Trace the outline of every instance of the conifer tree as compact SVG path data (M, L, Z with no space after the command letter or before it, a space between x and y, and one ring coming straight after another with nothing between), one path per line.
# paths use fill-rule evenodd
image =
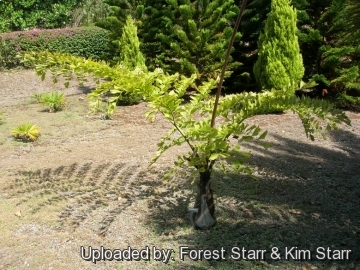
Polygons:
M105 19L105 20L97 22L95 25L104 29L109 30L110 34L109 33L110 45L111 48L118 56L120 52L118 40L121 36L123 31L122 31L124 26L126 22L127 15L131 15L132 17L137 19L141 18L144 7L143 2L145 0L104 0L104 3L110 6L110 16ZM117 61L120 59L116 58L113 60Z
M332 4L328 10L322 15L322 20L329 27L328 34L331 38L331 42L322 47L322 67L328 80L328 85L334 93L344 93L349 90L360 95L360 47L359 43L360 37L359 27L356 23L360 21L356 15L360 15L360 4L354 1L333 0Z
M347 0L349 1L344 1L345 3L345 8L343 11L343 16L345 29L343 29L347 34L351 34L354 33L358 35L359 35L360 27L360 2L357 0Z
M161 56L160 62L161 66L171 73L178 72L185 75L197 74L199 79L212 78L216 77L221 69L232 31L232 27L239 9L235 4L233 0L213 0L215 1L203 0L192 1L186 0L170 0L168 2L172 11L167 17L163 17L172 36L165 33L159 33L156 38L164 44L166 50ZM229 70L234 67L234 63L229 65Z
M298 36L303 59L303 63L305 67L305 80L309 80L316 77L321 89L325 86L325 79L321 65L322 60L321 57L321 47L326 44L325 40L329 41L332 39L328 34L329 28L328 23L322 22L322 16L326 10L328 10L331 4L332 0L309 0L305 1L301 0L292 0L293 5L297 8L298 13L298 27L299 31Z
M271 6L271 10L265 23L265 27L264 32L260 34L258 45L258 59L254 66L254 73L256 80L262 89L282 89L287 86L290 91L294 91L298 86L304 74L304 69L297 36L297 30L296 23L297 19L296 10L290 6L289 0L272 0Z
M144 5L145 7L143 11L141 23L138 33L141 41L141 48L146 56L146 64L149 70L153 70L157 67L161 67L166 69L165 63L165 51L168 46L158 38L159 34L166 36L168 41L173 40L175 36L172 29L173 21L175 21L177 12L172 6L168 4L166 0L145 0Z
M140 50L140 43L137 34L137 28L133 21L133 18L128 14L126 21L126 23L122 31L122 35L119 42L120 54L120 58L119 56L120 63L130 70L134 70L137 67L144 71L146 70L145 62L144 57Z
M236 91L241 90L239 91L247 90L254 91L257 87L255 78L253 74L253 68L257 58L256 52L258 47L257 43L260 33L264 29L264 25L267 15L270 11L271 0L251 0L247 6L245 11L238 31L241 33L241 38L239 42L235 42L234 47L234 51L232 54L234 61L241 62L240 66L236 68L229 78L224 83L225 87Z
M319 84L317 88L321 91L325 86L326 77L322 68L321 46L334 42L333 37L329 36L329 22L322 22L321 17L329 8L333 0L291 0L291 4L296 8L297 14L298 39L305 69L304 77L304 81L315 79ZM242 22L239 29L242 35L240 42L234 45L235 51L233 54L234 60L243 63L234 72L231 77L225 82L226 86L237 89L254 91L256 87L256 82L253 70L254 65L257 59L258 40L260 32L264 31L264 26L267 15L270 11L271 7L271 0L252 0L249 4L244 14Z

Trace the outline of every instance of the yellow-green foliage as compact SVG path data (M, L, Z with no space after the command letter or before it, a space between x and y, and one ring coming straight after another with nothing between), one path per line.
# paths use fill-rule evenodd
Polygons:
M220 99L216 116L216 125L211 128L211 119L215 98L210 94L218 82L212 79L203 83L199 87L195 83L198 76L185 77L178 74L170 75L165 74L161 69L157 69L153 72L145 72L139 69L129 70L121 66L110 67L105 63L91 61L60 54L34 53L25 55L25 61L31 61L38 64L35 71L43 77L49 68L54 76L63 74L69 79L74 71L81 80L91 73L96 79L105 78L109 81L100 84L89 96L96 104L102 95L111 93L116 95L108 100L109 104L115 104L117 94L123 92L141 95L147 101L150 108L146 115L148 119L154 120L157 113L162 114L173 126L162 138L158 144L158 151L153 161L157 160L160 155L173 146L185 143L190 147L188 154L179 156L175 164L175 168L186 163L196 168L195 173L210 171L217 160L228 157L233 163L233 168L246 173L251 173L250 168L242 166L250 154L241 150L241 142L251 140L259 140L265 148L270 145L261 141L266 137L267 131L262 131L258 126L246 124L245 120L252 116L278 110L282 111L289 110L298 114L302 121L307 136L313 140L315 135L320 134L325 136L321 123L327 123L326 130L336 129L338 124L342 122L350 125L350 121L343 112L333 107L333 105L323 100L314 100L304 97L300 99L289 93L288 89L267 91L260 93L244 93L225 96ZM190 86L198 91L192 95L189 102L185 102L186 91ZM239 142L233 145L228 139L233 134Z
M110 117L111 114L115 112L116 103L131 104L137 103L141 100L141 96L134 92L134 85L136 85L138 74L143 71L137 67L134 71L130 71L120 64L112 67L106 62L98 62L62 53L40 52L30 52L19 56L26 64L35 65L36 74L40 76L44 80L47 71L50 71L54 83L58 82L58 77L61 76L66 79L64 84L67 88L75 73L80 85L87 81L87 78L91 75L98 87L88 95L90 100L90 104L94 111L104 113L106 117Z
M125 26L124 26L122 35L119 41L120 55L119 59L121 64L127 68L131 70L135 69L137 67L146 72L145 58L140 50L140 44L139 40L137 36L137 28L132 18L129 14L127 17Z
M167 76L163 74L163 76L156 75L155 84L147 84L147 87L141 90L152 109L147 114L148 119L154 119L156 113L160 113L174 126L161 140L158 145L158 151L153 163L167 150L173 146L185 143L191 148L188 154L179 157L174 165L181 166L185 163L196 168L195 173L206 171L211 171L212 167L216 160L223 158L228 158L232 161L233 169L251 174L251 169L242 165L251 154L240 150L242 141L257 140L265 147L270 147L267 143L261 141L266 137L267 131L261 131L260 127L253 125L249 125L244 122L248 117L278 110L289 110L298 114L303 123L306 135L313 141L315 135L326 136L321 124L323 122L327 123L326 130L336 129L340 121L350 125L350 121L343 112L335 108L329 103L322 100L314 100L305 97L300 99L293 95L289 95L288 90L274 90L261 93L244 93L225 96L220 99L216 114L217 118L216 125L211 128L211 118L215 100L210 94L211 90L216 86L217 81L211 80L198 87L198 92L192 96L190 102L184 103L184 97L186 90L195 80L196 76L189 78L178 76ZM239 143L231 144L228 138L234 134ZM148 77L155 76L149 74Z
M30 123L25 123L18 125L18 126L11 130L11 132L14 138L17 139L24 141L22 142L27 142L36 141L40 135L40 130L38 126Z
M254 66L254 74L257 82L262 89L282 89L286 86L291 93L298 88L298 85L304 74L304 70L302 58L300 51L297 34L298 33L296 25L297 19L297 11L290 6L290 0L271 0L271 11L268 15L265 24L264 32L260 34L258 42L258 58Z

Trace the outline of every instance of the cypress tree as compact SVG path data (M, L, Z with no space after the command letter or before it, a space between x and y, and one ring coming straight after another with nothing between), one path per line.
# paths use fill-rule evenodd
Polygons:
M118 56L120 52L119 47L119 39L123 32L123 28L126 22L127 16L130 15L134 18L141 19L144 8L144 0L104 0L104 3L110 7L110 16L103 20L95 23L96 26L100 27L109 31L110 47L114 52ZM116 57L114 58L115 62L120 60Z
M327 40L333 42L332 38L328 35L329 27L327 26L328 22L324 23L321 22L322 14L331 7L332 0L291 0L291 4L296 8L297 14L298 39L303 59L303 64L305 68L304 80L316 79L319 84L318 88L321 92L325 85L321 82L326 80L322 68L321 46L325 45ZM253 0L248 5L239 29L242 35L240 42L234 45L236 51L232 54L235 60L243 64L237 68L229 79L225 83L229 87L234 87L234 89L247 90L254 91L257 87L255 77L253 72L253 68L257 58L258 41L260 33L264 31L264 26L267 16L271 9L271 0Z
M144 71L146 70L145 62L144 57L140 50L140 43L137 34L137 28L133 21L133 18L128 14L126 21L126 23L123 29L121 37L119 41L120 55L119 59L121 64L128 68L128 69L133 70L137 67Z
M258 45L258 59L254 66L254 73L257 83L264 89L282 89L287 86L290 91L294 91L298 86L304 74L304 69L297 36L297 29L296 25L297 19L296 10L290 6L289 0L272 0L271 6L271 10L265 23L265 27L264 32L260 34Z

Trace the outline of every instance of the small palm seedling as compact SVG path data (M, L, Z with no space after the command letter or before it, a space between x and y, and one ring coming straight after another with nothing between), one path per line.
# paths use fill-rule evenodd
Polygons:
M30 123L24 123L17 126L17 127L11 130L11 132L14 138L20 140L24 142L27 142L36 141L40 135L40 130L38 126Z
M58 93L60 92L52 91L54 92L45 93L34 95L34 98L41 104L46 107L48 107L50 112L54 112L59 111L63 109L65 105L65 97L63 93Z

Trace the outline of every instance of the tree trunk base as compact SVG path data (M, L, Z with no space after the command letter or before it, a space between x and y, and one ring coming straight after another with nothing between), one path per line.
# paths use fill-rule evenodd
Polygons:
M198 186L198 193L196 198L194 207L197 211L191 213L191 221L194 228L199 229L208 229L212 227L216 224L216 219L214 215L215 209L213 197L213 193L210 186L211 181L210 180L210 172L206 172L200 173L200 180Z
M216 224L216 219L211 215L206 199L203 197L201 201L200 208L198 211L198 213L193 213L193 224L194 228L199 229L208 229L212 227Z

